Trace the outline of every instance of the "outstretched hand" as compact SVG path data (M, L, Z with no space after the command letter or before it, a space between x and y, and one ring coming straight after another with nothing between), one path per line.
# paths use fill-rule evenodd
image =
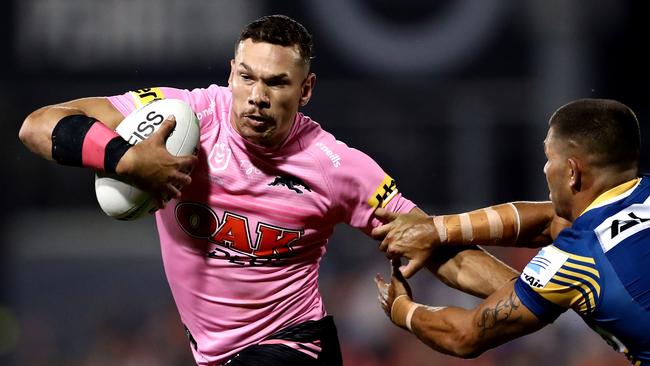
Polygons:
M174 129L176 122L174 116L169 116L161 125L158 130L147 139L135 145L126 152L116 167L116 171L119 175L127 177L137 186L150 193L155 200L159 208L163 208L168 200L180 197L182 188L191 183L190 173L198 160L196 156L190 156L176 157L169 153L165 144L168 137Z
M410 287L400 270L400 264L399 260L392 260L391 278L390 283L387 283L379 273L375 277L375 281L378 291L378 298L380 305L388 317L396 324L403 327L405 326L403 314L397 314L404 312L396 306L397 301L412 301L412 293Z
M428 216L419 210L406 213L395 213L378 207L374 212L375 216L387 223L372 230L371 234L373 238L382 241L379 247L381 251L385 252L387 257L391 259L396 259L403 257L409 259L408 263L400 268L401 272L405 278L409 278L425 265L434 247L440 244L440 240L432 217Z

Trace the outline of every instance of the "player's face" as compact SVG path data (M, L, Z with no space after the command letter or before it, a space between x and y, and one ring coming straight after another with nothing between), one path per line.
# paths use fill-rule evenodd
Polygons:
M250 142L268 148L278 147L289 134L299 107L304 105L309 101L315 80L315 74L309 74L308 66L302 61L297 47L286 47L247 39L239 44L236 52L235 59L231 61L231 71L229 79L229 86L232 91L232 101L231 122L240 135Z
M565 142L557 137L553 128L550 128L544 143L544 148L547 159L544 170L549 190L549 197L553 204L557 215L566 219L571 220L571 201L570 168L568 161L568 157L566 154L567 147Z

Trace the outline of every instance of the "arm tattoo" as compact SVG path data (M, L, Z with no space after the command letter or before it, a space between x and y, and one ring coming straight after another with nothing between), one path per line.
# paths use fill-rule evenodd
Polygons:
M477 324L480 329L479 337L483 337L487 331L496 327L501 323L504 323L508 321L516 321L519 317L511 319L511 316L514 311L519 308L521 304L514 291L510 293L507 299L499 300L494 307L483 309Z

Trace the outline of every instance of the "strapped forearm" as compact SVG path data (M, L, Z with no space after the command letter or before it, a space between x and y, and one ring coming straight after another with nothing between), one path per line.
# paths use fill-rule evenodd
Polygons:
M555 216L551 202L514 202L489 207L461 214L434 216L434 223L440 239L440 243L444 245L463 245L472 244L510 246L525 246L538 247L551 243L551 237L550 228Z
M437 351L455 356L468 358L475 350L473 349L467 349L466 345L458 341L462 339L462 335L460 323L466 321L466 315L468 311L460 308L452 307L434 307L421 304L415 302L406 295L401 295L396 298L391 307L391 321L395 324L407 330L415 335L423 342Z

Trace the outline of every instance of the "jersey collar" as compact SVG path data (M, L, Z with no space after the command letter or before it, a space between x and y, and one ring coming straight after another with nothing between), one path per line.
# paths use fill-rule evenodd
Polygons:
M581 216L588 211L595 208L600 207L623 198L631 194L633 190L637 187L641 180L642 179L638 177L631 180L623 183L603 193L596 198L580 215Z

